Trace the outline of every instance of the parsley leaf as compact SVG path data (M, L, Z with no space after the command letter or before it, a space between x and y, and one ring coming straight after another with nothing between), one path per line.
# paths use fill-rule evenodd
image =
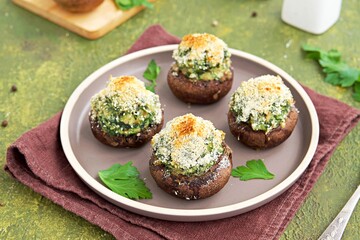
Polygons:
M116 5L121 9L124 10L128 10L134 7L141 6L143 6L152 9L154 5L146 0L114 0Z
M159 74L161 69L156 63L154 59L152 59L149 63L147 67L147 68L143 74L143 77L151 82L150 84L146 86L146 89L151 91L155 93L156 81L157 78Z
M103 183L113 191L118 194L125 197L132 199L148 199L152 198L152 194L146 186L144 181L139 178L139 173L136 167L132 166L132 162L128 162L124 165L118 164L114 164L109 168L105 170L99 171L99 176Z
M255 160L254 158L254 160L250 160L246 162L246 166L239 166L234 169L232 169L231 175L234 177L238 177L240 180L245 181L252 179L264 179L266 180L273 179L275 175L269 172L264 164L262 159Z
M335 49L328 51L324 51L319 48L305 44L301 47L306 53L306 57L318 61L320 65L323 69L323 71L326 75L324 81L331 84L336 86L347 87L354 87L354 92L353 97L356 101L360 101L360 90L355 87L360 81L360 69L356 69L349 66L341 60L341 54Z

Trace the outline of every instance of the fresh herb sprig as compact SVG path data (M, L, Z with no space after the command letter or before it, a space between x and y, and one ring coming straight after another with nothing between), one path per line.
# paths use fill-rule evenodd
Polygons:
M306 57L318 61L323 70L326 75L324 81L331 84L336 86L340 86L345 88L352 87L354 92L353 97L356 101L360 101L360 69L353 68L349 66L341 60L341 55L339 51L335 49L331 49L330 51L324 51L319 48L305 44L301 47L306 53Z
M123 165L119 164L114 164L109 168L105 170L99 171L99 176L103 183L113 191L118 194L122 196L126 197L130 199L152 199L152 194L146 186L144 181L139 178L139 172L136 167L132 166L131 160Z
M150 81L150 84L146 85L146 89L151 91L155 93L156 81L161 69L156 63L154 59L152 59L149 63L144 73L143 72L143 77L149 81Z
M124 10L128 10L134 7L141 6L143 6L152 9L154 5L146 0L114 0L115 4L121 9Z
M246 162L246 166L239 166L234 169L232 169L231 175L238 178L243 181L245 181L253 179L263 179L268 180L273 179L275 175L274 174L269 172L264 164L262 159L256 159L258 160L253 159L255 160L250 160Z

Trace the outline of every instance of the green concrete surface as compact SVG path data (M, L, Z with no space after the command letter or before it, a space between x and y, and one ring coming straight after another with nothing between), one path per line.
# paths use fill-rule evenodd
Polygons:
M343 59L351 66L360 68L360 16L360 0L344 0L340 19L331 29L322 35L314 35L296 29L283 23L280 19L282 0L228 0L222 1L210 0L206 1L186 0L156 0L153 10L145 10L100 39L96 40L87 40L62 28L15 5L9 0L2 0L0 6L0 121L7 119L9 125L0 128L0 168L4 168L6 148L26 131L35 127L63 108L68 98L81 81L96 69L123 54L149 25L160 24L173 34L179 36L195 32L205 32L212 33L223 39L231 47L245 51L265 59L281 67L301 83L325 95L331 96L359 109L360 104L352 99L350 90L332 86L323 81L324 76L316 63L305 59L300 47L304 42L328 50L336 47L343 55ZM0 239L113 239L111 235L73 214L56 205L15 180L0 169ZM325 171L294 218L287 227L280 239L317 239L326 227L341 209L360 182L360 124L341 143L333 155ZM342 239L360 239L360 206L356 207ZM16 93L10 90L13 85L17 86ZM211 26L214 20L218 21L218 26ZM252 17L253 12L257 13L256 17Z

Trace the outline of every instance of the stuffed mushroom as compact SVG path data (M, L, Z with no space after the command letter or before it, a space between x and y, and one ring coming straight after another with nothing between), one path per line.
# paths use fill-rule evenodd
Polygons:
M175 118L167 123L165 128L153 137L151 143L153 152L149 163L150 167L150 172L158 186L166 192L174 196L188 200L201 199L209 197L220 191L228 181L231 173L232 165L232 152L225 142L225 134L223 131L216 129L210 121L197 117L192 114L187 114Z
M92 133L100 142L113 147L138 147L151 140L152 136L161 130L163 123L163 111L160 103L159 96L146 89L144 83L140 80L133 76L119 76L121 77L111 78L106 88L102 90L91 98L91 103L89 117Z
M264 75L259 77L250 79L241 83L240 87L234 92L230 99L228 115L228 122L231 133L242 143L254 149L264 149L274 147L285 141L292 133L296 125L298 118L298 111L294 104L295 102L289 88L283 82L280 76Z
M196 33L184 36L177 49L174 50L173 55L174 62L169 70L167 79L169 87L175 96L186 103L205 104L213 103L224 97L231 90L233 79L233 72L231 66L230 53L228 48L224 41L213 35L205 33L201 34Z

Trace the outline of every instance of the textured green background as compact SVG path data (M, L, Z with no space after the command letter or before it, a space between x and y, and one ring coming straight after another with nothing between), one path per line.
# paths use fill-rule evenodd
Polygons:
M24 132L36 126L63 108L68 98L81 81L95 70L110 61L122 55L148 26L159 23L165 27L169 32L178 36L194 32L207 32L212 33L223 39L231 47L251 53L270 61L282 68L303 84L308 86L323 94L333 97L360 109L360 104L351 99L351 91L332 86L323 82L323 75L315 62L305 60L300 48L301 44L307 43L327 49L336 48L342 52L344 60L351 66L360 68L360 16L360 0L343 0L341 16L336 25L323 35L314 35L300 31L283 23L280 19L282 0L227 0L223 1L167 0L158 0L153 10L143 11L101 39L93 41L82 38L15 5L10 0L1 0L0 5L0 27L1 31L0 44L0 121L7 118L9 125L5 128L0 127L0 166L4 167L6 148ZM64 210L16 181L0 169L0 239L111 239L112 236L77 216ZM360 126L357 126L338 147L331 159L324 173L282 236L282 239L316 239L341 209L360 181ZM360 239L360 205L351 218L343 239ZM18 88L17 92L9 92L14 83ZM213 19L219 22L217 27L212 26ZM253 11L257 11L257 17L251 17Z

